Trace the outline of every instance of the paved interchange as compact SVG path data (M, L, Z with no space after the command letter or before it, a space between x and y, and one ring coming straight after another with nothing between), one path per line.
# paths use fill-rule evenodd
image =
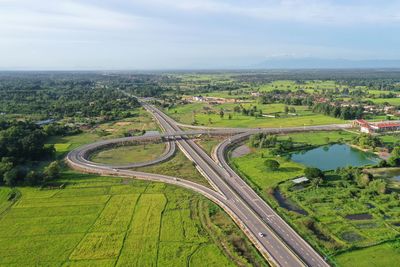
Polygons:
M229 147L244 140L254 133L261 132L274 133L312 131L321 131L345 129L351 127L349 124L284 128L246 129L236 129L204 130L182 131L175 121L153 106L143 102L142 104L155 118L165 133L159 136L145 137L130 137L103 141L84 146L70 152L67 157L67 161L70 166L76 169L87 172L159 181L177 185L199 192L219 205L230 215L272 265L281 266L329 266L327 262L303 239L245 182L232 170L226 161L226 152ZM215 190L175 177L139 172L125 169L138 165L111 166L92 162L88 159L91 153L99 148L120 143L126 143L149 139L156 139L162 137L170 140L164 153L156 162L138 163L142 165L153 164L166 160L172 155L175 149L175 143L189 159L195 163L198 170L209 182ZM199 147L194 141L190 139L188 135L207 134L229 134L236 134L224 141L215 149L212 158Z

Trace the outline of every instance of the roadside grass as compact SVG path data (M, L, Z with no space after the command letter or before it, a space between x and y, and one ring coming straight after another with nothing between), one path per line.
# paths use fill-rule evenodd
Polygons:
M135 170L144 172L160 174L177 177L188 180L210 187L208 182L198 171L191 161L179 150L178 150L174 156L174 157L167 161L157 165L135 168Z
M272 187L283 181L303 174L304 166L300 164L287 160L282 157L276 157L271 155L268 149L258 149L252 153L248 154L244 156L230 159L234 165L245 177L250 183L257 186L261 190L266 192L267 189ZM267 167L264 165L264 161L270 159L277 160L280 164L280 168L276 171L268 171Z
M207 154L211 155L213 150L219 143L223 141L226 137L202 137L201 139L195 140L196 143L204 149L207 153Z
M118 147L106 150L102 150L92 155L90 159L95 162L107 164L125 164L129 163L149 161L157 158L164 152L165 148L165 143L155 143L153 144L141 144L128 146Z
M25 187L18 187L21 197L0 215L0 227L8 230L0 232L0 266L156 266L187 266L190 261L190 266L217 266L216 263L221 263L225 266L250 266L251 257L255 257L264 265L266 264L252 245L246 245L245 251L250 260L241 256L235 246L235 241L222 234L225 230L235 232L248 242L239 229L223 211L218 211L225 215L222 224L211 219L206 224L202 218L209 216L209 205L214 205L202 196L180 188L164 184L123 178L103 177L76 173L72 171L64 171L59 182L66 185L64 189L45 189ZM11 189L0 186L0 202L3 206ZM219 245L220 240L229 246Z

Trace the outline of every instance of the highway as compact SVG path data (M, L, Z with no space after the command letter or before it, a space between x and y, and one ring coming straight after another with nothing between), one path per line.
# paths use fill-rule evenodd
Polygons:
M233 128L213 130L214 129L187 131L182 131L174 120L153 106L142 102L143 107L152 114L165 133L156 136L146 137L147 136L122 138L102 141L81 147L70 152L67 156L67 162L71 167L85 172L144 179L155 181L160 181L177 185L199 192L219 205L229 214L272 265L279 266L329 266L327 262L304 240L260 197L232 170L226 161L225 156L227 150L231 145L246 139L252 134L259 132L278 133L336 130L349 128L352 126L348 124L283 128L253 129L237 129ZM209 182L215 190L175 177L140 172L124 169L139 164L135 163L122 166L117 164L113 166L91 162L89 158L91 153L109 146L127 144L138 141L144 141L148 139L156 140L162 138L169 140L169 144L161 157L152 162L138 163L144 165L157 163L164 160L174 153L176 144L190 160L194 162L198 170ZM222 142L215 151L212 158L199 147L190 137L199 134L227 134L232 136Z
M282 266L300 266L304 265L313 266L329 266L322 257L306 242L264 201L229 167L225 160L224 152L227 147L223 145L219 146L217 157L221 164L227 164L220 166L213 160L192 140L181 139L177 141L180 148L197 166L200 171L210 182L213 187L224 195L230 203L240 210L243 215L243 221L252 232L256 234L258 241L263 245L265 250ZM150 105L146 107L169 132L180 131L175 121L156 108ZM249 133L244 133L236 137L237 140L244 139L249 135L253 134L253 130ZM341 128L344 126L329 126L328 129L334 129ZM293 128L289 131L301 131L301 128ZM269 129L272 133L281 129ZM264 237L258 235L259 232L267 235ZM229 139L224 142L230 143ZM317 127L316 129L326 129Z

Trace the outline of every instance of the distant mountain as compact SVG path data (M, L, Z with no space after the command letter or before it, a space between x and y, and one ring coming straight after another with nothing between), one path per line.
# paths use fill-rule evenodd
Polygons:
M277 58L271 58L253 66L254 68L271 69L306 69L335 68L400 68L400 60L382 60L378 59L364 60L357 60L335 59L309 58L275 57Z

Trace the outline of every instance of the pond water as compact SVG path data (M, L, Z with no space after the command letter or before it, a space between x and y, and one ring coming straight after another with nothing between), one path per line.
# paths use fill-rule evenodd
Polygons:
M308 215L308 212L304 210L299 207L294 203L288 199L283 196L280 191L276 189L273 194L275 199L276 199L279 204L279 206L291 211L293 211L302 215Z
M374 217L370 214L366 213L363 213L359 214L354 214L346 215L345 218L351 220L368 220L373 218Z
M291 160L311 167L315 167L320 169L324 171L327 170L333 170L339 167L354 166L362 166L370 164L375 164L379 162L379 157L373 154L364 152L360 150L353 148L348 145L344 144L333 144L335 145L324 146L305 151L296 152L291 154Z

